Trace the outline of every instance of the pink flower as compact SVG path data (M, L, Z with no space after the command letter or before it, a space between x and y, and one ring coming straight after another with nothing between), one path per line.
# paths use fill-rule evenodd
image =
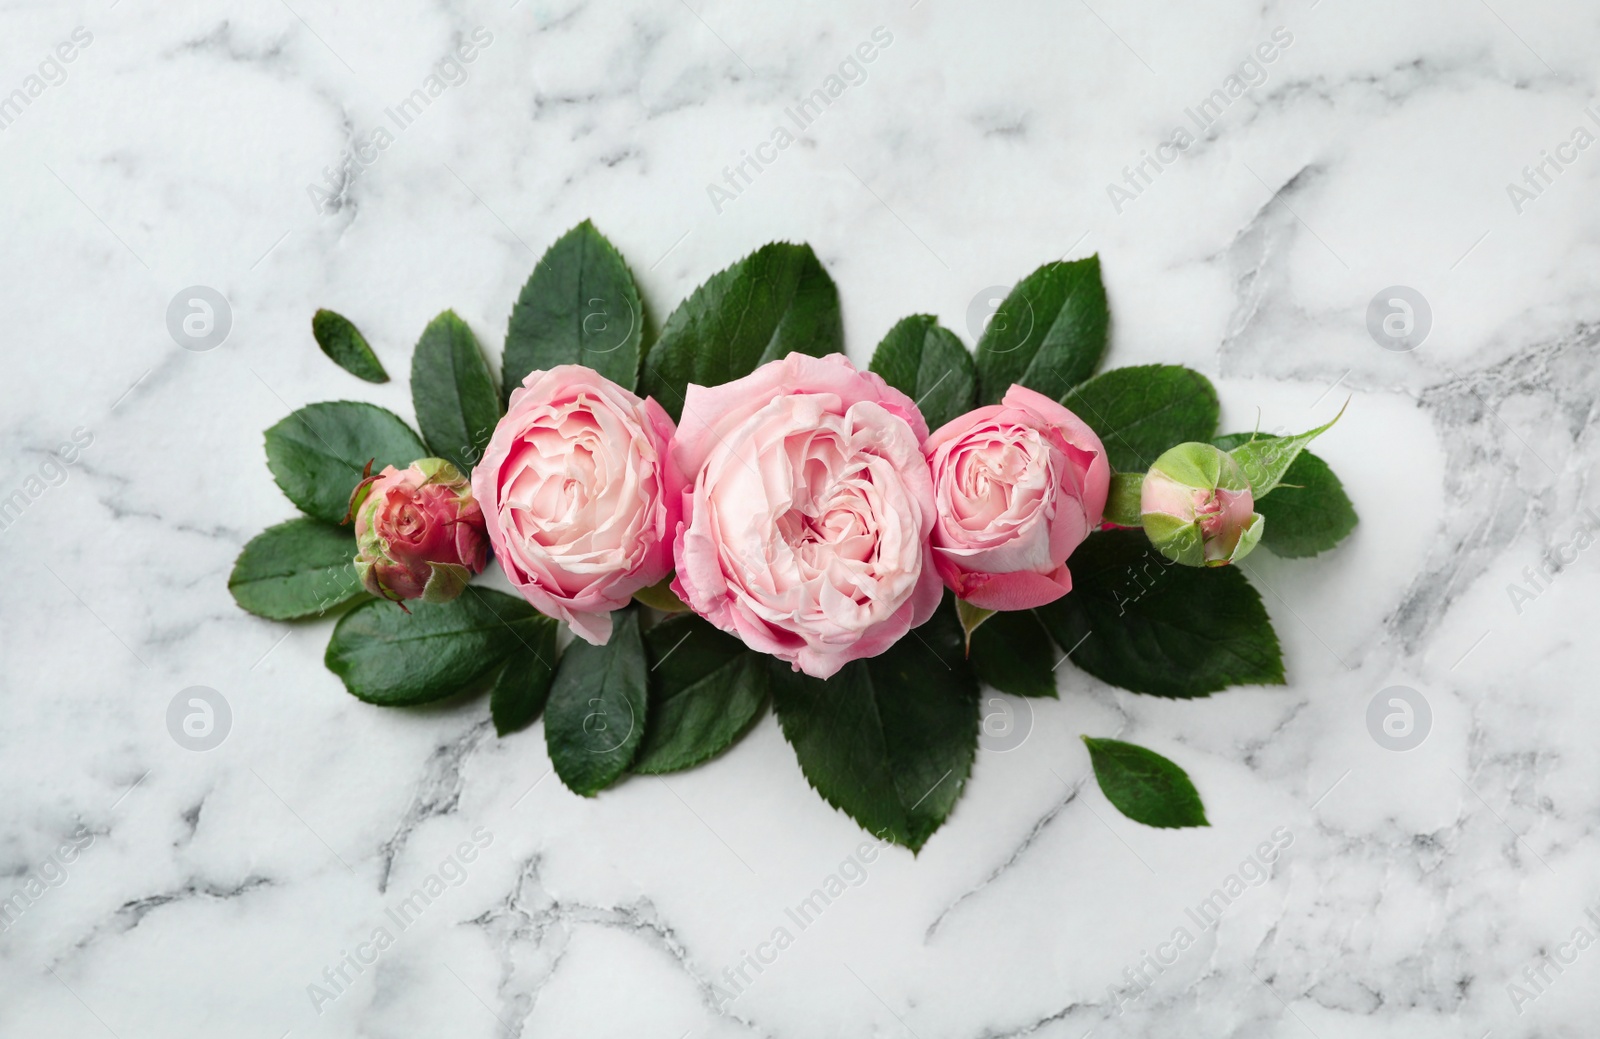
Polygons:
M675 426L654 399L641 398L584 366L565 365L532 373L511 394L508 411L497 426L471 480L488 518L488 534L506 575L521 594L542 612L566 621L577 635L596 646L608 642L612 628L610 613L628 603L634 591L662 580L671 569L671 536L677 522L681 480L666 451Z
M933 614L943 593L926 544L934 519L931 476L919 448L927 426L911 400L873 374L858 371L842 354L818 358L792 353L728 384L712 388L690 385L672 453L689 480L677 537L675 590L694 611L757 651L771 654L818 678L828 678L851 660L877 655Z
M358 551L355 566L364 586L371 594L395 601L417 599L434 603L451 601L486 564L487 548L482 512L459 471L443 459L425 458L412 463L404 472L388 466L378 476L365 478L351 496Z
M964 601L986 610L1022 610L1041 606L1066 594L1072 586L1066 560L1089 533L1100 527L1111 473L1101 441L1082 420L1058 403L1030 389L1013 384L999 405L982 407L952 420L929 437L924 447L934 478L938 517L932 536L935 563L945 583Z

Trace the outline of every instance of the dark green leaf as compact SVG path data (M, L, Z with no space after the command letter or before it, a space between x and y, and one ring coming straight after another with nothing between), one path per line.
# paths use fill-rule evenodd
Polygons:
M492 719L499 737L523 729L533 721L544 707L549 694L559 653L557 645L557 622L542 616L521 633L528 645L515 648L492 688L490 702Z
M501 415L500 401L489 369L470 327L449 309L438 316L428 325L412 353L411 388L418 424L434 456L444 458L464 474L469 473L485 448Z
M560 238L545 253L523 287L511 314L503 356L502 399L507 399L530 372L568 364L586 365L627 389L636 387L643 329L643 312L635 283L621 255L587 219Z
M795 352L819 356L843 351L843 329L836 287L807 244L770 243L710 279L675 309L647 356L640 381L641 395L653 396L675 420L680 416L688 383L716 386L741 377L763 364Z
M964 636L949 596L931 621L908 634L877 658L852 662L826 682L810 678L775 660L770 661L774 704L783 730L810 784L833 806L842 810L872 834L918 850L949 815L971 770L978 730L978 685L963 655Z
M664 773L688 768L712 757L734 743L755 720L768 696L767 659L695 615L678 615L657 624L646 633L646 646L651 665L649 684L650 703L645 736L630 770L639 773Z
M1173 365L1146 365L1109 370L1078 387L1062 399L1065 406L1085 421L1102 438L1112 469L1121 472L1144 472L1166 449L1189 441L1209 441L1216 429L1220 409L1215 391L1208 378L1190 369Z
M976 365L980 404L997 404L1014 382L1056 399L1094 374L1106 350L1109 314L1098 254L1085 259L1068 262L1057 261L1042 266L1018 283L995 312L976 346Z
M411 706L458 694L496 670L511 654L535 646L550 622L520 598L470 585L460 597L448 603L432 604L411 600L408 614L396 603L375 599L348 612L338 621L324 657L326 666L343 680L350 693L367 702L387 706Z
M368 460L374 460L374 474L390 464L402 469L429 453L423 443L401 418L382 408L364 403L342 401L311 404L299 409L264 433L269 470L288 498L306 514L330 523L339 523L347 514L350 498Z
M647 667L636 608L613 613L613 632L605 646L593 646L581 640L573 641L561 659L547 705L545 727L547 748L556 773L570 790L584 796L594 796L626 771L644 735L647 723Z
M970 660L978 678L999 691L1025 697L1057 697L1054 646L1049 636L1031 610L997 612L973 632L970 647Z
M938 324L932 315L915 315L903 319L891 328L874 352L869 369L914 400L932 431L975 407L976 372L971 354L956 335Z
M1070 557L1074 588L1067 596L1035 611L1047 630L1077 666L1105 682L1136 692L1176 698L1203 696L1234 685L1284 683L1284 673L1278 641L1259 596L1237 567L1197 568L1174 563L1155 550L1141 530L1116 529L1093 533Z
M1338 478L1324 460L1308 451L1301 451L1270 496L1256 501L1255 508L1267 521L1261 543L1278 556L1288 558L1308 557L1333 548L1356 527L1358 517ZM1215 440L1217 446L1228 451L1247 441L1251 434L1227 434Z
M1185 771L1166 758L1137 745L1110 739L1096 739L1084 736L1098 784L1110 803L1130 819L1152 827L1169 828L1209 826L1200 797Z
M370 383L385 383L389 377L375 354L356 326L341 314L320 308L313 316L312 329L315 340L326 355L342 368L359 378Z
M282 620L318 615L365 593L353 565L356 547L351 527L332 526L310 518L299 518L271 527L251 540L242 550L229 577L228 586L240 608L269 619Z

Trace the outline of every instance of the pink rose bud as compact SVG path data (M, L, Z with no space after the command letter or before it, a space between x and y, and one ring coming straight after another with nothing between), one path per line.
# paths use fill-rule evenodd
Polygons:
M1101 523L1111 476L1102 441L1081 419L1057 402L1023 386L1013 384L999 405L982 407L952 420L929 437L924 447L933 475L938 516L932 535L935 564L946 585L964 602L985 610L1019 610L1040 607L1066 594L1073 587L1066 562L1073 550Z
M682 481L667 452L675 425L656 401L640 397L584 366L566 365L531 373L511 395L507 414L500 420L471 481L488 517L488 535L505 573L520 593L540 611L567 622L578 636L595 646L608 642L612 629L611 613L627 604L635 591L661 581L672 569L671 540L677 522Z
M933 614L943 595L927 541L934 519L932 481L920 448L927 425L911 399L837 354L819 358L793 353L732 382L711 388L690 384L672 452L689 481L677 536L674 590L694 611L757 651L776 656L813 677L828 678L850 661L877 655Z
M1144 478L1140 497L1143 526L1152 544L1167 557L1188 566L1219 566L1240 560L1252 550L1263 533L1265 518L1254 512L1250 484L1233 456L1211 445L1191 442L1172 448L1159 457Z
M433 603L447 602L458 596L471 577L485 568L487 550L483 515L469 488L467 479L449 462L436 458L423 458L401 471L389 465L378 476L365 478L352 495L351 512L354 517L358 551L355 566L365 588L374 595L394 601L417 599Z

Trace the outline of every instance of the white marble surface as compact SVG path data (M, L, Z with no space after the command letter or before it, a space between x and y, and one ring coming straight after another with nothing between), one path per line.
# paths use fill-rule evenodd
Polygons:
M1579 553L1517 611L1507 586L1577 531L1595 492L1600 148L1588 147L1519 213L1506 186L1588 121L1600 71L1600 15L1574 0L1168 4L1147 0L981 4L489 3L11 3L0 12L0 92L12 91L81 26L92 39L0 133L0 291L5 319L0 494L43 490L0 534L4 724L0 726L0 899L21 891L26 908L0 936L0 1032L7 1036L537 1036L1294 1037L1591 1036L1600 1004L1600 950L1564 945L1600 904L1594 626L1600 551ZM497 741L482 703L389 712L356 703L321 665L329 624L271 625L236 609L223 582L241 544L291 511L264 469L260 432L295 405L347 396L408 410L408 348L431 315L454 306L497 354L514 293L547 243L591 216L631 260L656 321L702 279L767 239L809 240L839 283L850 353L860 361L897 317L931 311L969 339L969 304L1050 258L1101 253L1114 310L1112 364L1182 361L1216 379L1229 427L1301 428L1353 395L1349 414L1317 447L1342 475L1364 522L1341 549L1312 561L1251 560L1283 642L1291 684L1175 703L1112 691L1068 666L1021 749L981 754L964 800L918 858L892 848L731 1001L726 976L853 852L863 835L810 792L770 716L723 760L665 781L636 779L586 801L549 779L540 728ZM1158 833L1121 819L1087 778L1079 732L1130 737L1181 761L1200 785L1214 826ZM319 213L307 189L479 26L493 37L452 85ZM718 213L706 191L880 26L893 36L857 82ZM1106 191L1281 26L1292 36L1254 85L1119 212ZM307 335L314 307L338 308L362 325L397 381L369 389L326 362ZM1395 283L1420 290L1434 312L1431 336L1408 354L1380 349L1365 328L1368 300ZM216 350L181 350L165 327L169 300L198 283L229 300L233 330ZM1433 728L1417 750L1386 751L1368 734L1367 703L1395 683L1427 697ZM168 702L196 684L223 694L233 727L216 750L186 751L167 732ZM1186 915L1277 832L1293 841L1208 931ZM1183 926L1196 941L1119 1014L1107 990ZM394 940L332 1001L315 1008L309 988L383 926ZM403 929L386 913L439 872L461 880ZM1526 1001L1507 988L1544 955L1576 956ZM49 454L76 431L93 438L56 486ZM445 865L477 833L472 863Z

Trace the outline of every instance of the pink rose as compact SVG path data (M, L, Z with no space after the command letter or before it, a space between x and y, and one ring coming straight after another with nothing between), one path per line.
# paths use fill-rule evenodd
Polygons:
M371 594L395 601L421 599L426 602L448 602L460 594L472 575L480 573L486 564L487 548L482 511L470 492L467 481L448 461L427 457L412 463L404 472L388 466L378 476L364 478L352 494L351 504L358 549L355 566L364 586Z
M500 420L473 476L473 487L487 515L489 538L509 580L540 611L566 621L576 634L595 646L608 642L612 628L610 613L626 605L635 591L662 580L671 569L671 534L676 525L682 481L667 454L674 423L653 399L641 398L584 366L566 365L532 372L511 395L507 414Z
M1013 384L999 404L979 408L947 423L929 437L924 447L933 475L938 514L932 537L935 564L944 581L960 599L986 610L1022 610L1041 606L1065 595L1073 587L1066 561L1075 548L1101 524L1111 473L1101 440L1082 420L1058 403L1030 389Z
M712 388L690 385L672 452L689 481L675 547L677 570L673 588L695 612L760 652L771 654L818 678L828 678L851 660L877 655L933 614L943 593L926 542L934 521L932 482L919 447L927 426L912 401L874 374L858 371L842 354L818 358L792 353L728 384Z

